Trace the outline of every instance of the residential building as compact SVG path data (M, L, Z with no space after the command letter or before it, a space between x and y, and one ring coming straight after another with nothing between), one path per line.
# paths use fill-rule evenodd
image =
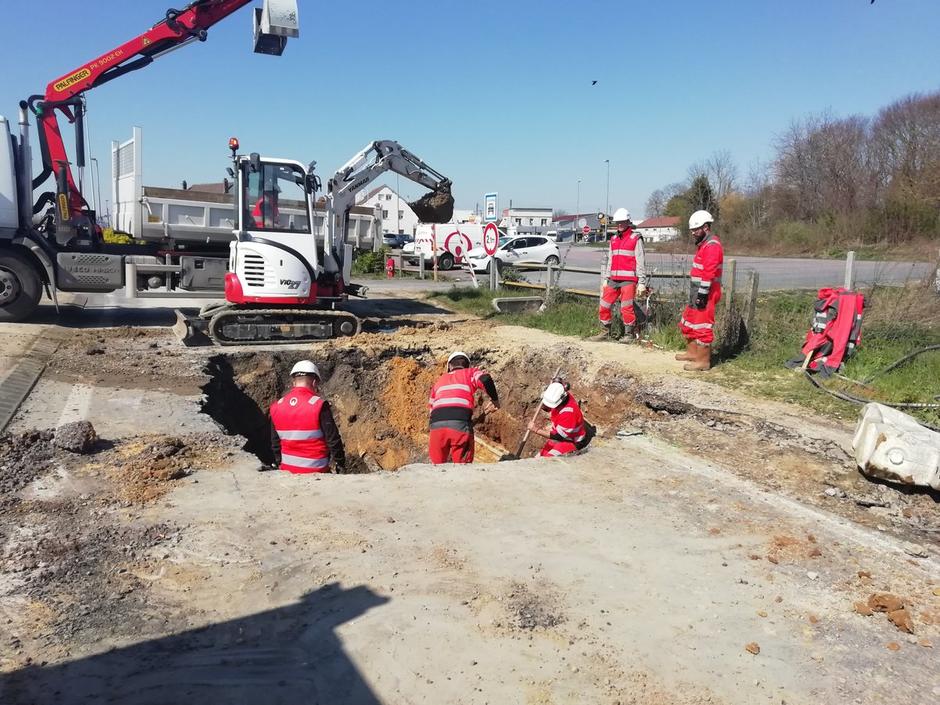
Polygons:
M381 209L382 228L384 233L400 233L413 235L419 221L417 216L410 207L405 199L400 197L393 189L386 185L381 185L357 197L357 206Z
M664 216L658 217L648 218L637 224L636 230L648 242L661 242L676 239L680 236L680 217L673 217Z
M542 234L552 229L552 222L553 212L551 208L534 207L536 208L507 208L502 210L502 217L498 224L501 229L513 235Z

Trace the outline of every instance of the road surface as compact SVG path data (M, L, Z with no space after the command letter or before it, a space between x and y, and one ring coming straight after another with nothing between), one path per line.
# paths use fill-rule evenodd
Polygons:
M795 289L814 289L826 286L842 286L844 281L845 260L798 258L772 258L739 256L733 258L737 261L738 281L744 283L742 277L752 270L759 274L759 289L764 290ZM926 262L874 261L856 261L856 286L869 287L875 284L897 285L921 280L935 272L935 265ZM593 247L561 245L561 255L567 266L582 268L600 269L605 250ZM692 255L661 253L647 253L647 268L656 272L688 272ZM591 290L598 288L599 282L597 275L567 272L562 275L561 283L564 287ZM533 282L544 282L544 275L532 274L526 277Z

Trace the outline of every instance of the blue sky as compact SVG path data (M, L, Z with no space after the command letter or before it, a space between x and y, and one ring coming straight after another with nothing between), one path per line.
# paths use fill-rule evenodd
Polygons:
M828 109L836 114L871 113L903 94L940 88L940 3L936 0L865 0L558 1L508 0L331 3L300 0L301 35L279 59L251 53L250 11L245 8L210 30L208 43L190 46L87 94L93 153L109 172L109 141L129 137L132 125L143 126L145 183L166 186L220 179L227 164L227 137L237 134L245 151L316 161L326 176L373 139L395 139L454 180L458 207L473 208L487 190L499 191L501 207L542 205L574 211L580 177L582 212L604 207L606 182L605 159L610 159L611 208L623 205L639 213L652 189L685 177L687 166L717 150L729 149L743 172L751 161L770 157L772 139L795 118ZM0 45L7 70L0 75L0 112L15 120L17 100L43 91L49 81L134 37L162 17L169 0L35 0L5 4ZM402 185L402 193L418 196L421 189Z

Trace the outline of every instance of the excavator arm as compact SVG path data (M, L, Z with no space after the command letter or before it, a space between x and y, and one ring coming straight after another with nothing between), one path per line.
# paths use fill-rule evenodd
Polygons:
M140 35L49 83L44 94L32 96L20 106L29 108L37 116L43 171L32 181L32 189L37 188L53 174L56 180L55 200L60 227L89 227L88 205L75 182L58 121L59 111L76 127L76 164L80 170L85 166L83 117L85 109L83 94L114 79L147 66L160 56L195 41L206 41L208 29L253 0L196 0L180 10L169 9L162 20ZM255 52L280 55L288 36L297 36L297 15L296 0L265 0L265 8L256 10L255 27ZM51 200L52 193L42 195L34 208L35 213Z
M425 196L409 204L422 222L443 223L452 219L454 202L451 190L451 181L393 140L379 140L368 145L341 167L328 182L327 188L328 220L328 234L327 253L345 241L349 213L355 202L356 195L382 174L392 171L430 190Z

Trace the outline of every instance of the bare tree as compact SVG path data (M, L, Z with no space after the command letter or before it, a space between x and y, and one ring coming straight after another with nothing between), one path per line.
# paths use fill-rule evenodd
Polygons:
M738 175L737 168L731 154L728 150L721 150L713 153L705 162L707 176L715 191L719 201L736 189Z
M644 213L647 218L662 216L667 200L662 189L655 189L650 195L646 203Z

